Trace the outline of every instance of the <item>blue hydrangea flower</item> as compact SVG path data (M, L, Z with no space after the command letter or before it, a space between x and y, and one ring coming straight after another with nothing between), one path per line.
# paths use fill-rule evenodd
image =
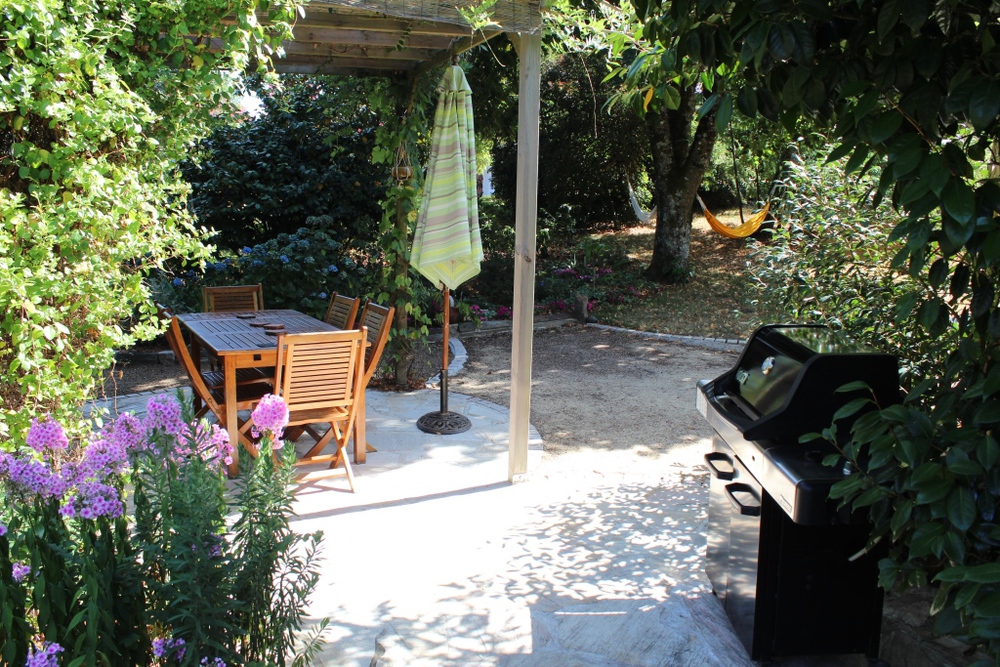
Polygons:
M330 265L328 268L328 272L331 273L337 273L339 270L337 266L335 265Z
M284 263L288 264L290 260L288 256L284 254L282 254L279 259Z
M318 298L324 299L328 298L328 294L325 292L320 292L318 296L320 297Z
M246 246L241 249L241 253L244 254L250 254L253 250L249 247Z
M175 286L181 286L184 284L183 280L179 277L175 277L171 283Z
M258 259L254 259L251 263L251 265L255 267L261 266L265 265L264 264L263 260Z

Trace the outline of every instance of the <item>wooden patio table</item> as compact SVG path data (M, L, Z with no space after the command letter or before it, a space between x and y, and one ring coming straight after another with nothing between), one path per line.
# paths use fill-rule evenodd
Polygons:
M277 360L277 336L267 333L262 324L279 324L284 326L283 333L305 333L321 331L338 331L337 327L294 310L263 310L259 311L207 312L177 314L178 321L191 333L191 354L196 364L200 364L201 349L205 349L219 358L224 370L224 401L226 408L225 422L222 426L228 431L231 443L238 449L238 425L236 405L236 372L237 368L274 367ZM358 417L357 426L354 436L354 456L356 462L365 462L365 420L363 411ZM234 455L228 472L231 477L238 475L238 457Z

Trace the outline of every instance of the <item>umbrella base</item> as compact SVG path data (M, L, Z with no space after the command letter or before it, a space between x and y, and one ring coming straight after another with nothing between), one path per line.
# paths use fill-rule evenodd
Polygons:
M417 427L423 432L441 435L448 435L462 433L471 428L471 423L469 419L460 414L452 412L444 412L436 411L425 414L417 420Z

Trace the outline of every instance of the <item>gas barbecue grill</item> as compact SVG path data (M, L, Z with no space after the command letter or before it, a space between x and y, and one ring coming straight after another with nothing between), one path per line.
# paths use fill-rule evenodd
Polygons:
M821 461L836 450L832 444L819 441L799 443L800 435L829 428L836 410L865 391L837 393L837 388L854 381L865 381L882 407L900 401L896 358L877 352L821 325L765 325L752 335L734 367L716 379L698 383L697 407L714 429L713 451L705 456L711 472L706 572L735 629L753 659L798 655L863 653L877 658L883 594L877 586L877 552L863 553L870 529L865 517L839 509L828 497L831 486L849 474L844 465L826 466ZM849 419L838 423L839 434L849 433Z

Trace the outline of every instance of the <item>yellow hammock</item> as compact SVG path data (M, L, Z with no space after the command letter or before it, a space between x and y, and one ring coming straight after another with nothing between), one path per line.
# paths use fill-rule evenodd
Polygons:
M739 226L731 227L723 223L719 220L708 210L700 196L696 194L696 197L703 211L705 217L712 229L725 237L734 239L739 238L744 238L750 236L758 231L766 217L770 206L770 202L766 203L763 209L749 218Z

